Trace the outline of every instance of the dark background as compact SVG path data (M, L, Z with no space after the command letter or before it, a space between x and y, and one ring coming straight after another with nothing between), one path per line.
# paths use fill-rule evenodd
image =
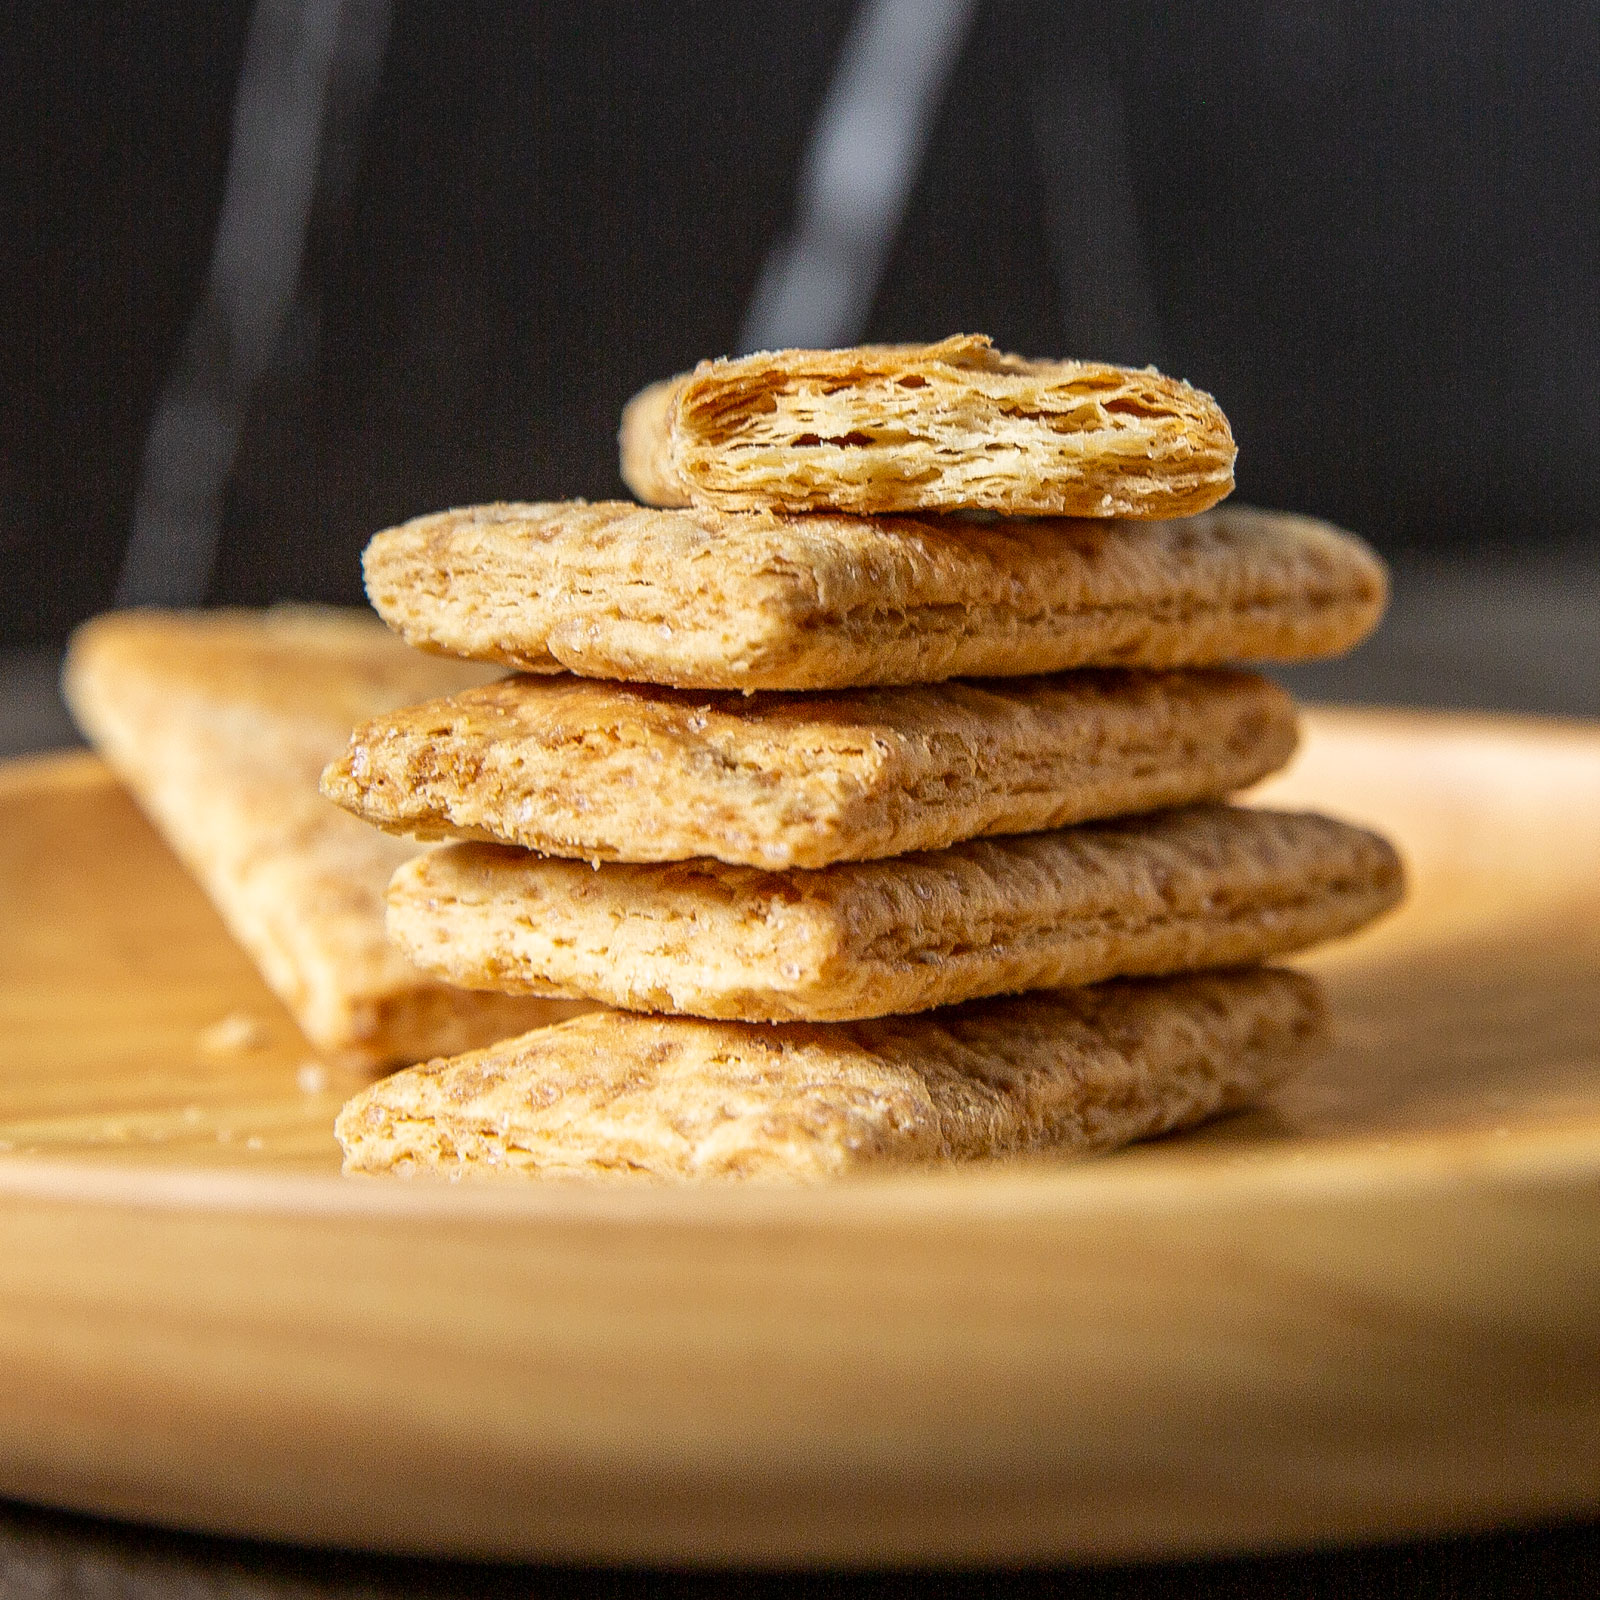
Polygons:
M976 329L1019 351L1150 359L1216 393L1235 424L1243 498L1322 513L1366 534L1389 556L1518 564L1552 548L1590 561L1600 469L1600 5L1330 0L1085 6L1005 0L980 7L948 86L863 334L901 340ZM469 4L400 0L350 182L339 204L314 213L297 309L245 411L209 599L358 598L357 554L374 529L424 510L490 498L617 495L614 432L622 401L644 382L733 347L763 259L792 222L800 157L851 16L842 2ZM144 438L207 277L249 5L138 6L58 0L0 11L5 149L0 297L0 645L49 645L112 598L132 519ZM1094 290L1053 245L1049 225L1073 156L1041 144L1038 104L1082 64L1087 39L1122 96L1133 201L1154 305L1138 350L1097 349Z

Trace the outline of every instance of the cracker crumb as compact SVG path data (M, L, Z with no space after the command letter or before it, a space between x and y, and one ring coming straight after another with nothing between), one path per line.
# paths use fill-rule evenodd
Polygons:
M199 1048L208 1055L232 1055L260 1049L267 1044L269 1037L268 1031L262 1020L250 1012L240 1010L231 1012L201 1031L198 1037Z
M297 1068L295 1080L298 1089L304 1094L315 1094L323 1092L328 1086L328 1072L323 1064L314 1060L307 1060Z

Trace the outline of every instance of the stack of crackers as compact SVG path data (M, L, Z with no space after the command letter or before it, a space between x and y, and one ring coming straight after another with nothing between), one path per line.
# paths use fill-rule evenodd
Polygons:
M1376 624L1387 596L1383 566L1358 540L1313 520L1224 508L1236 453L1227 421L1210 396L1149 370L1017 359L968 336L929 346L767 354L714 362L643 392L623 416L623 475L644 504L500 504L422 518L378 535L366 551L367 592L384 620L420 649L513 667L516 675L368 721L322 778L324 794L381 829L450 843L401 867L389 890L389 933L420 968L457 986L598 1001L610 1008L395 1074L352 1099L337 1123L348 1170L814 1178L890 1163L1107 1148L1243 1105L1297 1066L1325 1027L1312 981L1260 963L1358 928L1398 900L1401 868L1383 839L1330 819L1229 805L1226 797L1284 764L1295 746L1295 711L1283 691L1237 663L1305 659L1349 649Z

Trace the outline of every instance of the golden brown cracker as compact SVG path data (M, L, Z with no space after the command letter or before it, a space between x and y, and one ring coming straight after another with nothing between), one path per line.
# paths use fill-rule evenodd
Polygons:
M466 986L565 993L628 1009L744 1020L849 1020L911 1012L987 995L1265 960L1355 930L1398 901L1402 872L1392 847L1372 833L1315 815L1207 805L1140 818L954 845L945 850L804 871L770 872L705 860L661 865L588 865L491 845L450 845L401 868L390 890L390 933L421 967Z
M374 536L364 556L368 593L381 616L414 646L529 670L699 688L792 690L941 681L954 676L1015 676L1089 666L1179 667L1313 658L1348 650L1376 625L1387 598L1386 570L1361 540L1312 519L1231 507L1168 523L887 518L653 510L618 502L487 505L423 517Z
M1295 715L1287 693L1254 674L1214 669L1188 672L1087 671L1059 676L822 693L697 692L560 677L519 676L383 715L356 729L346 753L323 774L323 794L379 827L419 837L493 840L584 860L667 861L699 857L771 868L808 867L937 848L980 835L1031 831L1224 796L1283 766L1295 746Z
M73 638L63 685L76 720L211 897L231 930L315 1045L354 1062L383 1065L471 1047L571 1013L571 1003L468 992L421 973L385 938L384 891L394 871L417 852L339 812L316 792L320 768L344 744L351 723L418 698L484 682L483 668L417 656L366 613L288 606L267 611L113 612L84 625Z
M1312 980L1273 968L1124 982L956 1006L914 1017L848 1024L767 1026L599 1012L452 1060L436 1060L385 1079L349 1101L336 1123L349 1172L477 1177L809 1181L918 1163L950 1163L1039 1152L1081 1155L1166 1132L1248 1103L1300 1066L1325 1039L1324 1005Z
M958 335L930 345L781 351L703 362L690 374L646 388L625 408L620 437L623 478L641 501L663 506L697 504L728 510L842 511L867 514L981 509L1009 515L1138 518L1175 518L1204 510L1231 492L1236 451L1227 419L1209 394L1156 372L1085 361L1030 360L997 352L984 336Z

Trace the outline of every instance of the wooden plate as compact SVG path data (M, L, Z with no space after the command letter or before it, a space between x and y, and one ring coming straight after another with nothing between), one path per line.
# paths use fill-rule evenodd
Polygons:
M798 1192L503 1190L340 1180L329 1121L351 1084L315 1062L200 896L92 757L47 757L0 768L0 1374L0 1494L190 1527L384 1548L529 1557L724 1562L1009 1561L1226 1549L1484 1524L1600 1506L1600 728L1477 717L1330 711L1310 714L1305 754L1268 794L1381 824L1404 847L1415 883L1407 909L1367 936L1315 958L1334 994L1341 1041L1333 1058L1259 1112L1097 1162L983 1168Z

